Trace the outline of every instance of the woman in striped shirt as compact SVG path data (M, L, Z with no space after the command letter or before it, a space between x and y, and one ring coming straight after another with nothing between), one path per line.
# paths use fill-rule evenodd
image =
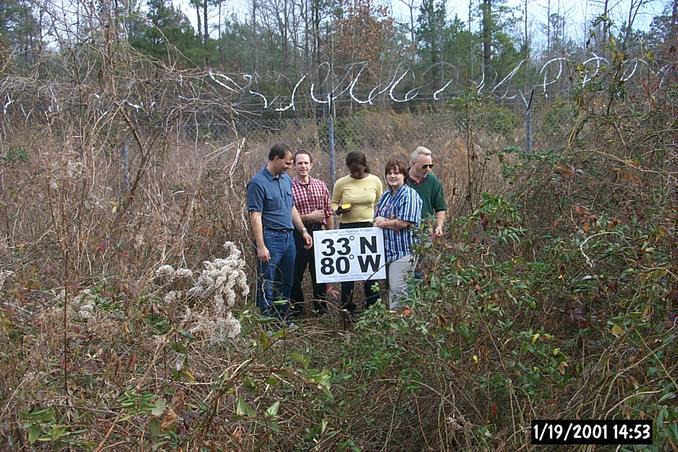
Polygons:
M415 267L415 259L411 252L412 245L414 240L414 230L420 225L422 208L422 201L417 192L406 184L408 170L406 162L399 160L389 160L385 167L385 177L389 189L384 192L376 208L374 226L384 229L384 244L386 256L389 291L389 306L392 310L400 308L402 300L407 296L407 276L413 272Z

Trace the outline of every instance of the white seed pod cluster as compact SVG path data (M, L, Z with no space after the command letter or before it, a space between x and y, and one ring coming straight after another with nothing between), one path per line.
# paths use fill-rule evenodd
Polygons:
M171 290L163 297L165 304L173 304L178 302L183 298L213 301L198 312L193 311L187 307L183 322L191 333L202 333L209 337L211 342L222 342L234 338L240 334L241 328L239 321L232 315L230 309L235 303L238 291L242 296L247 296L249 292L245 270L245 262L240 251L233 242L227 241L224 246L228 253L227 257L202 262L204 267L193 286L185 292L181 290ZM155 277L169 284L193 277L193 272L188 269L175 269L170 265L163 265L156 270Z
M171 304L175 303L181 299L183 297L184 293L183 291L179 291L173 290L169 292L163 297L163 301L167 304Z
M155 275L156 278L164 279L170 281L174 279L174 276L176 272L174 268L170 265L163 265L157 269Z
M87 288L82 291L75 296L72 301L72 307L78 314L81 319L91 319L95 316L97 296L91 289Z

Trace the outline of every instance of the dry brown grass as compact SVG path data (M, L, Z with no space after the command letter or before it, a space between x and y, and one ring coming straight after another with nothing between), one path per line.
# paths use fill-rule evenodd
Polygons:
M263 440L247 428L247 423L223 424L235 410L236 394L248 396L236 369L243 364L251 376L291 371L287 360L291 350L322 346L323 341L336 341L342 326L338 316L307 326L293 337L295 345L276 358L283 345L261 350L249 342L264 328L250 321L251 299L240 299L237 308L247 326L243 336L225 348L209 344L205 338L185 339L180 330L181 306L163 306L152 274L164 263L198 269L203 261L221 255L224 240L235 241L253 263L245 204L247 180L264 164L270 143L280 140L315 152L315 176L328 181L329 158L316 125L284 128L264 142L234 134L223 140L177 140L175 135L155 136L151 133L142 143L128 142L131 195L120 188L123 175L120 153L123 139L102 140L93 135L84 144L74 129L62 134L47 126L38 137L33 128L17 127L1 148L6 156L19 149L25 154L2 165L2 266L15 272L5 283L0 322L3 342L9 344L0 361L1 386L0 429L8 447L26 444L32 412L40 408L54 409L55 422L33 421L46 436L55 425L68 425L68 431L85 431L55 442L63 446L131 448L144 447L148 425L155 417L145 411L133 412L120 406L124 391L168 396L168 408L159 420L165 423L164 431L174 431L191 448L198 442L248 451ZM412 147L423 143L436 153L436 172L444 184L452 217L468 207L469 180L475 180L474 193L497 186L497 162L482 151L498 144L489 139L468 154L462 138L445 127L423 128L414 115L380 115L365 118L364 137L385 136L384 140L367 139L354 145L365 152L374 173L381 175L385 161L394 157L407 158ZM91 319L78 313L83 289L92 288L98 308ZM186 344L190 364L188 374L176 373L177 343ZM303 391L309 382L306 376L288 378L291 391ZM343 162L348 149L337 146L337 178L345 173ZM311 420L291 418L279 423L284 429L309 424ZM405 144L393 140L405 135L412 139ZM295 413L292 404L284 409L287 416ZM210 412L221 422L208 421ZM423 129L430 139L419 138Z

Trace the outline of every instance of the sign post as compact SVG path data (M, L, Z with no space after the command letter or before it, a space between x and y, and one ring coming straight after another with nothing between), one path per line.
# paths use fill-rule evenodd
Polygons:
M380 228L370 227L371 228L337 229L322 231L314 231L313 236L317 283L329 283L349 281L378 280L386 279L384 246L383 241L383 232Z

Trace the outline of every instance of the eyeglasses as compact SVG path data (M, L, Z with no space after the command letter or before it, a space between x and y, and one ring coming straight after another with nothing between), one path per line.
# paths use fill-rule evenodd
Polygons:
M423 167L421 168L428 169L426 168L432 169L434 165L432 164L425 164L421 166Z

